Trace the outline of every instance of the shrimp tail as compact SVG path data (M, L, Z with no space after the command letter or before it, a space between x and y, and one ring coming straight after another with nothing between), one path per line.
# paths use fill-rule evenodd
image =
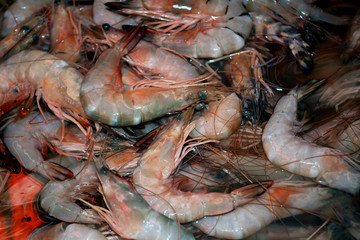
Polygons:
M43 163L44 173L51 179L62 181L66 179L71 178L74 176L73 172L66 168L56 163L55 163L47 161Z

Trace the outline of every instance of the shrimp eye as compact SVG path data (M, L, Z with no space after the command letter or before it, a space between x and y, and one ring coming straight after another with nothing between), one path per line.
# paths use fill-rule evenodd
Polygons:
M216 173L217 178L222 179L226 177L227 175L227 174L224 170L220 169L218 169L217 168Z
M33 44L34 44L38 43L39 39L39 36L35 34L34 36L33 34Z
M200 100L205 100L207 97L207 93L204 91L199 91L198 94L198 98L199 96Z
M102 24L102 26L103 30L108 31L110 28L110 24L106 23Z
M195 109L198 111L204 110L206 106L206 104L202 102L201 102L197 104L196 103Z
M31 32L30 31L30 27L26 25L23 26L19 29L25 33Z
M31 217L27 217L23 219L27 222L30 222L31 221Z
M102 174L106 175L108 173L108 169L107 168L103 166L104 167L102 167L99 169L99 173Z

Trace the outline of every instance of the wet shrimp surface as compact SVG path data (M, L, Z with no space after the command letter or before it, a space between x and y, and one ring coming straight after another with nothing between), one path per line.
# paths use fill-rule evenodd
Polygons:
M32 240L53 239L57 240L178 239L253 239L257 240L282 239L360 239L360 5L357 1L317 0L204 0L182 1L134 0L76 0L72 1L34 0L4 1L0 2L0 240L28 239Z

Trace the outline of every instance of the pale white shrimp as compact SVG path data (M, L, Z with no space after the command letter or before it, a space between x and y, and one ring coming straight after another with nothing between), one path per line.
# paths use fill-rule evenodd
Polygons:
M5 11L4 16L4 18L0 26L1 31L0 35L4 37L8 35L9 35L13 28L23 21L27 18L41 10L46 6L50 6L53 1L54 0L19 0L15 2Z
M242 0L246 8L250 12L256 12L265 13L280 21L287 21L283 23L288 23L295 24L298 19L303 19L308 20L325 22L330 24L339 25L343 25L348 23L348 20L341 17L330 14L325 12L321 9L313 5L314 0L281 0L277 1L269 0Z
M70 168L76 177L59 182L60 181L49 181L41 190L39 194L39 203L43 210L49 214L49 215L62 221L74 223L89 223L96 224L101 223L101 219L93 209L83 209L75 203L75 198L78 198L83 195L89 193L93 189L94 193L99 183L99 182L96 176L96 170L93 162L87 163L89 164L79 163Z
M49 113L45 112L44 116L49 120L46 122L40 113L31 114L25 118L12 123L8 125L4 132L4 142L12 155L14 155L24 168L37 173L47 178L53 179L64 180L65 178L72 177L73 173L69 170L59 165L44 160L41 150L46 149L46 139L57 138L61 135L62 124L60 120L56 119Z
M340 193L339 191L317 185L315 183L303 181L277 181L269 188L267 192L251 202L243 206L237 208L233 211L219 216L212 216L201 219L191 223L207 234L218 238L229 239L242 239L251 235L260 230L275 220L291 216L302 213L303 211L316 210L326 205L332 200L336 200L336 196Z
M102 53L95 65L90 70L82 83L80 91L81 101L84 109L88 116L97 121L113 126L131 126L163 116L171 112L181 110L201 100L210 99L218 94L215 88L206 86L202 87L196 86L188 87L181 85L176 88L158 87L147 87L125 90L122 86L121 76L118 71L121 58L134 46L141 36L141 28L139 28L119 41L111 48Z
M4 38L0 41L0 59L7 53L17 44L22 41L25 41L26 36L34 34L34 35L39 34L45 25L46 21L44 17L40 16L36 16L32 17L28 18L30 19L26 19L17 25L11 32L11 33Z
M242 120L241 115L241 101L238 96L234 93L229 95L222 98L217 101L211 102L209 103L207 108L204 113L194 117L193 121L195 124L195 128L191 131L190 136L194 138L203 138L215 140L221 140L226 139L230 136L237 131L240 126Z
M99 231L85 225L73 223L74 224L63 223L59 223L54 225L47 225L33 231L27 240L46 240L50 239L57 240L107 240L107 238Z
M95 210L99 211L99 213L115 232L122 237L132 239L157 239L155 240L165 239L169 240L176 239L195 239L190 232L189 232L177 222L166 217L160 213L152 209L149 205L133 188L126 180L115 175L111 172L102 164L100 159L94 158L98 170L97 174L100 180L101 184L102 193L109 210L94 206L92 206Z
M314 86L321 84L323 81L308 84L300 89L292 90L278 101L273 114L265 127L262 138L264 149L267 157L272 163L285 169L293 173L303 176L313 178L316 182L354 194L360 189L360 177L359 166L350 158L344 153L338 150L317 145L306 141L295 135L295 128L297 108L298 101L306 94L313 90Z
M149 26L163 33L155 33L152 37L152 41L162 46L172 49L185 55L200 58L216 58L240 50L244 45L250 33L252 25L251 19L240 1L215 0L211 1L200 0L196 1L156 1L149 0L145 1L123 1L119 3L115 2L106 4L109 8L115 10L120 8L119 13L134 15L139 15L146 19L155 19L155 23L148 23Z
M86 124L86 116L80 102L80 86L84 76L78 71L66 62L46 52L35 50L25 50L11 57L0 65L0 116L13 108L29 97L32 98L34 93L36 93L38 101L41 96L52 111L61 119L67 119L74 122L81 128L79 122Z
M179 190L172 183L170 176L175 169L180 163L179 153L181 150L181 145L188 135L189 129L186 129L190 120L192 113L192 109L189 109L176 119L173 120L162 133L157 136L157 137L143 155L139 161L139 165L135 170L133 174L133 183L136 189L155 210L181 223L188 222L206 216L220 214L231 211L235 208L246 203L264 191L262 187L256 184L247 186L233 191L229 194L225 193L201 193L183 192Z

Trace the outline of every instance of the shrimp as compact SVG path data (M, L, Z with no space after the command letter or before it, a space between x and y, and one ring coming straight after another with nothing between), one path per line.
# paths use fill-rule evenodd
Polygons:
M63 180L73 176L73 173L69 170L59 165L44 160L42 153L46 148L46 139L58 138L62 130L62 124L60 120L54 120L52 115L46 112L43 114L49 121L44 123L44 119L40 113L34 113L25 118L12 123L7 126L4 132L4 142L12 155L14 155L24 168L37 173L44 177L52 179Z
M122 14L139 15L147 19L161 20L154 23L149 22L148 26L159 31L151 36L153 42L160 45L174 50L184 55L199 58L216 58L240 50L244 45L250 33L252 25L251 19L242 5L241 1L228 1L224 0L212 1L207 1L203 0L183 2L184 1L128 1L109 3L105 4L113 10L121 9L117 11Z
M96 224L101 223L101 218L91 209L83 209L75 203L75 197L78 197L82 195L87 195L83 192L88 192L92 189L95 190L99 183L96 174L95 166L91 162L85 165L80 163L70 168L75 176L74 178L65 180L60 182L56 181L49 181L41 190L39 196L39 202L42 209L50 215L62 221L69 222Z
M294 89L280 99L276 106L273 114L265 126L262 138L263 145L266 155L271 162L293 173L311 178L316 182L354 194L360 189L360 177L359 166L350 158L340 151L335 149L320 146L307 142L295 135L294 125L296 121L297 105L298 101L304 96L324 81L318 81L312 82L305 86L299 89Z
M107 240L107 238L99 231L85 225L73 223L74 224L62 223L58 223L54 225L47 225L33 231L28 239L31 240L45 240L49 239L58 240Z
M0 59L7 53L17 44L21 41L27 36L32 34L36 34L38 35L45 26L46 21L44 17L40 16L35 16L24 20L13 29L10 34L0 41Z
M27 18L43 9L44 7L49 6L50 6L53 1L51 0L18 0L10 6L5 12L4 15L4 19L1 24L0 27L1 30L0 35L4 37L8 35L9 35L13 28L15 28L19 23L23 21Z
M83 75L78 71L66 62L48 53L37 50L25 50L11 57L0 65L0 116L13 108L29 97L32 98L35 91L38 101L41 96L52 111L61 119L67 119L72 121L80 127L79 121L84 124L88 124L86 119L86 115L80 103L80 85L83 79Z
M191 131L190 136L194 138L205 138L215 140L221 140L226 139L230 136L237 131L240 126L242 118L241 117L241 101L234 92L216 102L210 102L208 108L203 114L199 116L194 118L195 128Z
M345 19L325 12L319 8L313 5L314 0L310 0L306 1L302 0L281 0L277 1L269 0L242 0L243 3L248 11L251 12L264 13L286 24L296 24L297 19L301 19L324 22L335 25L344 25L348 23L348 19Z
M166 217L160 213L152 209L149 205L133 188L125 179L118 177L111 172L100 162L102 160L96 158L94 160L98 170L97 173L101 183L102 193L109 210L98 208L100 207L93 206L116 233L122 237L132 239L169 239L195 239L190 232L189 232L177 222Z
M101 54L94 67L89 71L81 85L80 92L81 101L84 109L88 116L97 121L113 126L131 126L163 116L171 112L181 110L201 100L210 99L219 94L214 87L187 87L167 88L163 87L143 88L130 89L125 91L122 87L121 76L118 70L121 57L125 55L134 45L141 35L141 28L137 28L133 33L117 42L114 46ZM130 39L135 35L135 39ZM129 42L129 46L125 45Z
M175 219L181 223L193 221L199 218L207 216L220 214L231 211L235 208L248 202L254 197L264 192L264 188L256 184L247 186L233 191L229 194L225 193L199 193L183 192L177 189L171 182L170 175L180 163L179 152L182 149L178 147L186 138L189 130L185 130L192 115L192 109L188 109L176 119L171 122L167 127L154 141L142 156L138 167L134 170L133 177L133 183L136 189L152 207L152 208L170 218Z
M58 6L57 6L53 17L50 37L51 51L52 54L68 62L76 62L79 56L81 49L79 38L75 32L74 26L72 22L71 10L69 7L65 9L65 4L62 0Z
M302 213L302 211L316 210L326 205L338 195L339 191L316 185L315 183L303 181L285 181L275 181L265 194L245 205L237 208L233 211L219 216L212 216L201 219L194 222L192 224L207 234L218 238L233 239L243 239L253 234L266 226L275 220L291 216Z
M252 18L254 23L254 27L255 37L260 39L264 41L273 41L279 43L288 47L291 53L296 60L299 68L309 74L312 71L313 65L312 55L314 55L309 44L301 38L301 35L295 29L288 25L285 25L279 22L275 22L273 19L266 15L261 14L252 12L250 15Z

